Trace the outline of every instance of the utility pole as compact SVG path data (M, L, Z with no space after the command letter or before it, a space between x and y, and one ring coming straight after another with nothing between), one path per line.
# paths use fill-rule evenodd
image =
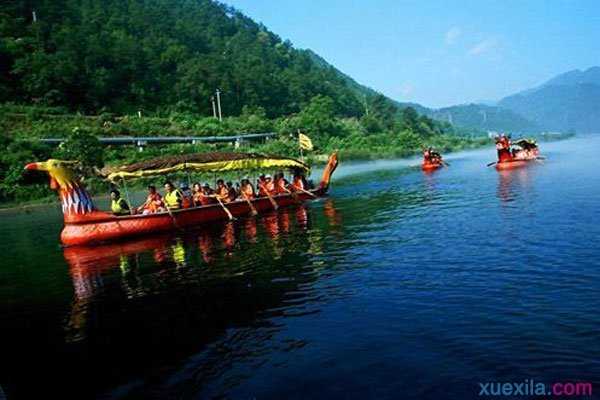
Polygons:
M220 98L220 91L218 88L216 91L217 100L218 114L219 120L221 123L222 119L222 114Z
M216 119L217 119L216 106L215 101L215 97L213 96L211 96L212 109L213 113L213 117Z

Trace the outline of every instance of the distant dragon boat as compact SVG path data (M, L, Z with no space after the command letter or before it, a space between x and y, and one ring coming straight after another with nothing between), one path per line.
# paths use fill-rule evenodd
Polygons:
M142 235L200 226L214 221L249 215L254 212L261 212L325 196L329 187L330 179L338 164L337 153L332 153L324 169L321 181L315 189L255 198L251 200L236 200L225 205L215 204L148 214L117 216L97 209L91 197L77 178L74 169L78 162L52 159L46 161L27 164L25 170L46 171L49 175L51 188L58 191L62 206L64 225L60 237L62 244L66 246L84 245L114 241ZM282 169L309 172L309 166L303 162L292 158L262 155L255 153L199 153L159 158L122 167L110 173L106 178L113 182L130 179L161 176L181 172L216 173L245 170Z
M495 168L500 171L505 170L509 170L526 166L530 164L531 162L543 159L540 155L539 148L536 142L531 139L521 139L512 143L504 137L497 139L497 146L499 142L501 146L501 151L505 151L503 156L499 155L498 161L488 164L488 166L495 164ZM511 150L511 146L515 147Z

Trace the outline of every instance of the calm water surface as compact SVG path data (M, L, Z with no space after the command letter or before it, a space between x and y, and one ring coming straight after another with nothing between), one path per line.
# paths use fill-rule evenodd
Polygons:
M32 209L29 213L1 212L0 327L0 384L9 398L62 397L289 399L376 398L478 398L480 381L589 381L600 394L600 159L600 137L594 136L547 144L542 149L548 160L542 164L501 174L484 165L495 158L493 149L448 156L451 167L425 176L410 160L339 165L329 199L179 235L161 236L91 249L60 249L57 238L62 220L57 206Z

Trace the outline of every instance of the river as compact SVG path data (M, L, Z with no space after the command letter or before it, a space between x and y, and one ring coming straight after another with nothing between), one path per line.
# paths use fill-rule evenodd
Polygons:
M420 171L415 160L406 160L340 164L328 199L179 235L162 235L94 249L62 249L57 242L62 220L58 206L40 207L25 212L1 212L0 324L0 384L9 399L45 397L68 398L204 398L265 399L347 398L460 399L477 398L483 382L589 382L600 391L600 173L600 136L587 136L541 145L547 160L523 169L500 173L484 165L496 157L492 148L447 156L450 167L428 175Z

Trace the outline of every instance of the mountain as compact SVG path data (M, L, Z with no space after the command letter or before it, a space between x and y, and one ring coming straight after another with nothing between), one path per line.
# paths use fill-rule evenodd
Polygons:
M325 95L333 99L336 113L342 116L359 116L364 112L363 95L371 95L373 91L360 85L309 50L299 49L233 8L211 0L182 1L178 0L4 0L0 14L0 102L12 101L65 107L71 110L95 113L106 111L120 113L135 112L139 109L158 112L176 110L212 115L211 98L219 87L224 115L239 115L244 107L263 107L271 118L298 112L315 95Z
M464 127L475 128L486 131L506 131L514 133L530 133L539 130L536 124L509 110L499 107L480 104L466 104L442 108L436 110L432 110L425 114L434 119L447 121L454 125Z
M506 97L499 102L499 106L512 111L532 121L545 130L567 131L572 130L583 133L600 132L600 67L592 67L585 71L575 70L559 75L538 87L531 89Z

